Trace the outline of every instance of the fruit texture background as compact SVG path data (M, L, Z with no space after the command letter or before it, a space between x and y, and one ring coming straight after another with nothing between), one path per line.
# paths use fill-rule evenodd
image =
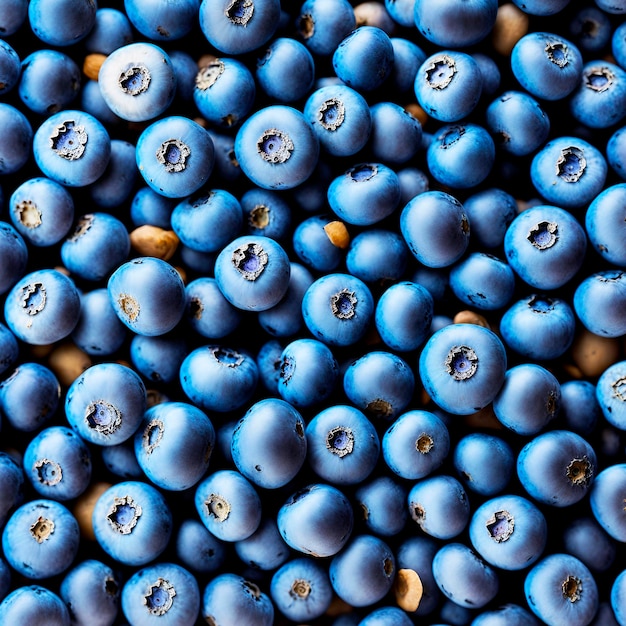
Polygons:
M0 524L0 624L149 624L395 626L418 624L472 626L626 624L626 3L622 0L387 0L383 2L244 0L0 0Z

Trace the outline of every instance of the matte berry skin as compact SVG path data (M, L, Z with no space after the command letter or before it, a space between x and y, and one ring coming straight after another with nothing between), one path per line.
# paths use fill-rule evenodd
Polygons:
M398 205L400 197L399 181L394 170L381 163L362 163L350 168L333 180L328 188L327 195L328 203L335 214L342 220L350 224L365 226L376 224L393 213Z
M314 54L324 56L331 55L339 44L356 26L356 21L353 8L347 0L305 0L300 7L300 12L296 19L296 27L300 36L309 50Z
M528 359L543 361L558 358L566 352L572 343L574 337L576 322L573 310L566 300L559 298L551 298L538 295L533 295L516 302L503 313L500 323L500 332L504 341L507 346Z
M85 38L95 23L96 12L97 8L96 3L88 0L80 0L76 3L72 0L64 0L53 7L43 0L36 0L28 4L28 18L33 33L43 42L52 46L69 46ZM59 22L59 15L63 15L63 20Z
M408 262L409 252L405 242L400 234L386 229L374 228L359 233L351 241L346 257L346 267L349 273L368 283L390 283L400 280L404 274Z
M387 346L393 350L403 352L413 350L422 345L428 336L432 319L434 303L429 291L424 287L416 283L408 281L402 281L392 285L384 291L377 302L374 319L377 331Z
M154 487L146 483L135 481L126 481L115 484L104 492L97 500L93 512L92 520L95 537L99 545L109 556L123 564L136 567L144 565L157 558L167 548L172 530L172 515L164 496Z
M473 621L472 626L538 626L539 622L528 610L519 605L510 603L504 605L492 610L481 612Z
M3 528L8 518L17 505L21 504L24 495L23 491L25 478L22 468L18 461L5 452L0 452L0 480L2 481L3 489L0 493L0 527Z
M156 192L148 186L144 186L139 188L132 199L130 207L130 218L134 226L137 227L147 224L153 225L168 230L171 226L170 222L173 209L177 203L176 199L167 198Z
M626 464L618 463L607 467L597 474L590 492L590 504L593 515L596 520L609 536L620 542L626 541L626 517L623 507L623 492L626 485Z
M502 244L507 229L509 225L517 215L517 205L515 199L503 189L492 187L472 194L464 200L463 205L466 215L471 225L471 241L487 249L497 248Z
M243 213L243 225L244 233L252 235L263 235L274 239L280 242L288 239L292 232L292 211L290 205L280 193L258 188L252 188L245 192L239 199Z
M280 508L277 515L277 523L281 536L290 547L299 552L316 557L326 557L335 555L343 548L349 539L353 529L354 519L352 506L346 496L338 488L322 483L318 483L306 486L290 496Z
M372 535L363 534L353 537L346 547L332 559L329 569L329 576L333 589L341 599L353 606L360 607L372 605L382 599L390 589L396 574L396 562L392 551L384 541Z
M331 346L349 346L362 339L368 328L374 313L374 301L370 290L364 282L352 275L340 273L334 273L323 276L312 283L305 293L302 302L302 315L307 328L316 338Z
M35 362L20 363L0 384L0 407L3 416L12 427L20 431L29 432L37 429L54 417L61 395L61 387L55 375L48 367Z
M135 157L136 149L134 144L120 139L111 139L111 154L109 162L102 176L88 187L90 198L99 207L110 210L125 202L130 196L140 175L135 164Z
M0 253L2 256L3 262L0 268L0 294L6 293L24 274L28 258L28 249L23 238L15 228L10 224L3 221L0 224Z
M14 365L19 355L19 346L15 336L5 325L0 323L0 374L2 374Z
M437 268L446 267L459 260L466 250L469 242L470 228L467 216L460 201L450 194L440 191L428 191L416 196L406 204L400 215L400 230L412 253L419 262L428 267Z
M427 150L427 161L430 172L434 178L442 184L457 189L468 189L476 186L485 180L490 173L495 160L495 146L492 138L485 128L476 124L469 123L445 126L438 131Z
M546 291L561 287L570 281L582 266L587 243L586 235L583 228L572 214L558 206L539 205L522 212L512 222L506 232L504 240L504 249L507 260L515 272L522 280L533 288Z
M380 448L380 442L375 427L360 410L348 405L333 405L324 409L311 420L306 427L307 451L307 462L319 478L335 485L352 485L361 482L371 474L378 459Z
M78 523L70 511L63 505L53 500L45 499L35 499L24 504L14 511L4 527L2 537L2 545L4 556L13 569L21 575L32 580L38 580L58 575L68 569L78 552L79 546L79 530Z
M105 466L112 474L125 480L138 480L145 479L145 475L137 461L132 444L131 440L126 441L112 446L105 446L100 449L100 455Z
M356 90L343 83L326 85L317 89L310 94L305 103L303 111L305 117L319 140L321 149L334 156L349 156L357 154L367 144L372 128L372 119L371 110L365 98Z
M450 439L448 429L442 420L433 413L416 409L408 411L397 417L385 433L382 439L382 453L386 464L394 473L404 479L417 480L425 477L440 467L446 458L450 449Z
M554 430L539 435L526 444L519 453L517 461L517 471L520 481L529 495L540 503L558 507L566 507L580 501L588 492L597 473L597 460L595 452L587 441L575 433L563 430Z
M111 147L110 137L103 124L90 114L77 110L63 110L47 118L37 129L33 138L33 153L36 163L43 174L61 184L71 187L81 187L95 182L104 172L110 159Z
M281 536L274 517L264 517L256 531L245 539L234 543L234 548L237 555L243 563L255 569L266 571L275 570L284 564L291 556L291 552Z
M396 165L406 163L416 155L422 146L422 129L421 122L403 107L393 102L385 101L371 106L370 110L372 119L372 132L369 140L373 158L380 161Z
M462 607L471 608L482 608L495 597L499 589L499 578L497 572L487 564L466 545L459 543L448 543L440 548L433 560L433 576L443 595Z
M0 21L0 28L2 29L3 37L14 34L24 22L28 13L28 0L6 0L4 7L5 10Z
M598 588L590 570L579 560L571 555L555 553L547 556L536 564L527 574L524 584L524 592L529 606L536 616L550 626L555 626L562 623L564 619L573 626L582 626L590 623L598 608Z
M253 75L246 65L237 59L229 58L215 58L198 70L195 77L192 95L195 105L206 120L218 126L226 128L235 127L241 123L250 113L254 103L256 92L256 86Z
M472 545L484 560L495 567L508 571L515 571L527 568L541 556L547 544L548 526L544 515L537 506L530 501L518 495L501 495L486 501L473 512L469 527L469 534Z
M169 198L181 198L192 194L205 184L213 170L215 159L215 148L209 132L195 122L185 117L175 115L159 119L143 130L136 144L136 156L137 166L146 183L156 192Z
M358 26L341 41L335 50L332 57L333 67L338 78L344 83L361 93L371 91L381 86L390 75L393 67L394 53L390 38L383 30L375 26Z
M66 501L77 497L86 490L89 485L92 473L91 453L85 441L70 429L64 426L52 426L39 432L29 443L24 453L23 463L26 476L37 493L43 498L47 498L58 501Z
M104 54L110 54L116 49L132 42L133 36L131 24L124 11L103 7L96 10L95 24L84 41L85 48L91 53L98 52Z
M585 214L585 228L591 244L598 254L608 262L619 267L626 267L626 214L624 209L626 201L626 182L606 187L591 203Z
M106 278L127 259L130 249L130 240L128 232L122 221L109 213L97 212L83 215L79 217L74 229L64 241L61 247L61 257L65 266L74 276L90 281L100 281Z
M414 7L414 20L418 30L429 41L441 47L448 47L457 48L469 46L477 43L487 36L495 22L497 11L497 3L492 0L473 0L460 5L454 1L448 0L442 3L432 0L416 0Z
M191 518L183 520L179 527L175 540L175 546L176 556L185 567L197 573L209 574L218 570L226 560L226 544L217 538L197 519Z
M551 101L560 100L572 93L579 83L581 77L583 65L582 55L574 43L556 34L545 32L531 32L522 37L515 45L511 53L511 66L514 76L527 92L538 98Z
M20 170L27 162L31 154L33 135L33 129L27 117L18 109L9 104L4 103L0 103L0 122L3 128L8 128L12 130L8 135L7 139L0 148L0 175L12 174Z
M626 274L619 270L609 269L592 275L582 280L575 289L573 302L575 311L578 318L588 330L597 335L607 337L620 337L626 333L626 321L622 313L626 300Z
M336 269L346 255L343 249L333 244L324 228L334 220L334 216L324 214L309 217L301 221L293 230L292 243L296 257L310 269L324 272L328 272Z
M247 623L259 626L271 626L274 622L274 607L269 596L265 593L253 582L233 573L222 573L211 580L206 586L202 595L201 612L206 622L225 626L236 626Z
M313 56L306 46L299 41L290 37L278 37L269 43L264 52L257 60L255 76L257 83L267 96L279 102L285 103L298 101L309 93L314 83L315 75L315 64Z
M560 416L563 421L565 428L584 436L588 436L593 430L602 413L596 394L596 385L586 380L571 380L561 384L561 407Z
M626 603L625 605L626 585L626 575L623 570L615 579L611 587L610 604L614 614L615 618L619 624L625 623L626 619L625 611Z
M406 499L407 493L405 487L399 482L387 476L380 476L370 480L358 488L355 493L356 502L360 506L367 531L382 537L394 536L402 532L408 518L408 512L406 508Z
M492 135L498 148L516 156L524 156L532 153L544 143L548 136L550 125L550 119L536 99L524 92L511 90L499 96L490 103L486 112L486 125Z
M485 328L468 324L454 324L438 330L426 343L419 359L419 372L424 387L434 402L441 408L454 414L470 414L488 405L496 396L505 380L506 362L506 352L500 339L491 331Z
M563 531L563 546L566 552L578 558L593 572L603 572L608 570L614 562L617 554L617 546L614 541L590 515L574 519Z
M61 583L59 593L64 602L71 610L73 622L79 625L93 624L93 626L111 626L115 621L119 612L121 582L119 577L109 565L94 559L86 559L77 564L67 572ZM97 613L93 610L97 605Z
M305 423L299 412L286 401L274 398L266 398L252 405L238 423L233 433L231 444L232 459L239 471L255 485L268 489L274 489L285 486L297 475L305 461L307 450L307 440L305 436Z
M142 35L151 40L164 40L168 41L181 39L190 32L194 24L201 0L180 0L176 2L162 2L154 3L141 0L125 0L124 5L125 12L132 24Z
M569 136L561 136L550 141L533 157L530 172L533 185L546 201L564 209L577 209L589 204L602 190L606 179L608 167L602 152L585 140Z
M27 180L16 188L9 199L10 216L16 230L31 244L38 247L54 245L66 236L70 229L74 218L74 201L68 190L58 183L49 179L41 177L35 177Z
M359 626L384 626L387 624L393 624L397 626L409 626L413 623L405 611L397 607L383 607L375 610L370 613L359 622Z
M248 117L237 132L235 139L235 154L240 167L250 181L261 188L279 190L293 188L306 181L311 175L318 161L319 147L319 140L303 114L295 108L284 105L271 105L258 110Z
M289 287L290 265L289 258L283 247L276 241L268 237L245 235L231 241L220 250L215 262L215 279L221 292L231 304L239 309L247 311L263 311L271 308L281 301Z
M151 407L145 412L142 422L134 435L134 449L139 464L146 475L156 486L166 490L181 491L190 488L199 482L208 468L215 443L215 430L211 421L199 408L186 403L168 401Z
M311 558L295 558L282 565L273 575L270 584L270 594L273 601L279 611L290 620L299 622L318 618L325 613L331 602L333 593L326 568Z
M248 354L218 345L201 346L194 350L184 359L179 372L181 385L188 398L200 408L206 411L228 412L243 406L252 397L258 382L258 368L253 358Z
M65 400L65 412L67 420L75 431L85 440L98 445L115 445L127 440L133 435L140 423L146 408L147 399L145 386L138 374L132 368L116 363L97 363L88 368L70 385Z
M121 594L121 609L130 623L174 625L179 626L194 626L198 617L201 600L197 580L189 571L177 564L159 562L134 572L124 585Z
M417 481L410 490L407 499L409 512L414 522L428 535L436 539L448 540L458 536L465 528L470 518L470 507L467 495L460 482L453 477L445 474L438 474Z
M4 95L15 87L19 80L21 72L21 68L20 59L17 53L10 44L3 40L0 43L0 95Z
M425 534L411 536L403 540L395 551L397 567L399 569L411 569L418 574L422 583L423 591L419 606L415 612L416 616L428 615L439 605L442 595L432 575L432 561L440 546L439 542Z
M181 276L173 266L163 260L153 257L138 257L119 266L110 276L107 287L113 308L120 319L128 328L137 334L148 336L157 336L165 334L174 328L182 318L185 310L185 289Z
M624 388L626 381L626 361L618 361L609 366L600 376L597 382L596 389L596 396L604 417L610 424L621 430L626 429L626 396L624 393Z
M134 368L149 381L156 383L170 383L177 379L180 366L188 353L187 344L183 338L172 334L155 337L150 337L139 335L133 336L130 343L130 357Z
M11 592L0 604L0 620L6 623L22 623L34 626L70 626L70 616L66 604L59 596L46 588L38 585L20 586Z
M229 542L239 541L250 537L259 527L261 520L261 500L255 487L238 471L227 469L215 471L197 485L194 500L196 510L202 522L211 533L219 539Z
M496 495L506 489L511 479L515 465L515 456L512 448L504 439L487 433L476 432L468 434L460 439L454 448L453 459L454 466L465 486L470 490L484 496L491 497Z
M227 336L239 326L241 319L241 312L226 299L220 290L215 279L208 277L200 277L187 284L185 288L186 306L185 321L195 332L204 337L211 339L219 339Z
M460 121L471 113L478 103L482 92L483 82L479 66L472 56L466 53L452 50L444 50L427 57L419 68L415 76L414 87L415 94L420 105L429 116L441 122L447 123Z
M67 108L79 93L81 82L81 73L77 64L70 56L55 50L42 49L34 51L22 60L22 70L18 87L18 93L23 104L31 111L42 116L48 116Z
M308 338L295 339L285 347L280 356L277 389L282 399L297 407L305 407L312 406L326 399L333 391L339 376L339 369L336 359L328 346L320 341Z
M590 61L583 66L581 81L577 90L572 93L569 103L572 116L581 123L591 128L609 128L621 122L624 117L624 110L626 106L626 71L619 65L602 60Z
M31 345L43 345L53 343L68 336L74 329L77 324L80 313L80 297L74 281L55 269L42 269L30 273L24 276L15 284L7 295L4 307L5 320L7 325L17 338Z

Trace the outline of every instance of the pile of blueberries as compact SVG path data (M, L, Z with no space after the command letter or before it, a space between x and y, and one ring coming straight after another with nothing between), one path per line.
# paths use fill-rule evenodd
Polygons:
M5 625L411 626L626 625L626 0L299 0L0 0L0 435L0 624Z

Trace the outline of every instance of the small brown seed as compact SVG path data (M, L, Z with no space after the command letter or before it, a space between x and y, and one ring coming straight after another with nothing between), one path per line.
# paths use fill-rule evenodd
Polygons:
M167 261L174 255L180 241L177 235L171 230L166 230L156 226L146 224L134 229L130 234L130 239L133 249L143 256L152 256Z
M333 245L341 249L346 249L350 243L350 237L346 225L340 221L332 221L324 226L324 231Z
M84 60L83 65L83 72L88 79L97 81L100 69L107 56L103 54L99 53L93 53L87 55Z
M69 342L60 344L54 348L48 357L48 364L50 368L54 373L62 386L67 387L87 369L92 365L92 361L88 354L79 349L74 343Z
M452 321L456 324L464 323L477 325L485 328L490 329L490 325L484 316L480 314L470 310L464 310L457 313Z
M573 343L571 350L571 355L575 364L585 376L594 377L598 376L613 363L619 360L620 348L619 341L613 338L603 337L594 334L586 330L584 330L578 334Z
M498 10L496 20L492 32L492 44L495 50L501 55L508 56L518 40L528 32L529 24L529 16L512 3L507 3L500 6Z
M76 501L72 509L72 511L79 525L80 532L82 537L91 541L95 541L95 537L92 522L92 515L96 502L102 493L112 486L112 483L102 482L94 482L87 489Z
M423 593L423 586L420 578L417 572L411 569L405 568L398 570L394 584L394 592L397 604L402 609L408 612L414 612L418 609Z

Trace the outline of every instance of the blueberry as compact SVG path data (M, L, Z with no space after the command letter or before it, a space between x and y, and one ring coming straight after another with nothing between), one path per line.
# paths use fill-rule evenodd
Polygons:
M296 26L300 36L309 50L314 54L324 56L331 55L339 44L356 26L356 21L353 8L347 0L305 0L300 7L299 13L296 19Z
M201 612L206 622L211 625L228 626L237 626L241 624L254 624L258 626L272 626L274 618L274 608L269 596L260 589L258 585L238 575L231 573L221 573L210 581L205 588L202 597Z
M132 193L139 174L135 165L136 153L135 145L129 142L117 139L111 139L111 154L109 162L101 177L87 188L91 198L98 207L107 208L113 208L123 203Z
M203 276L188 283L185 288L186 304L185 320L190 327L201 336L213 339L219 339L227 336L237 329L241 321L241 312L226 299L220 290L215 279Z
M152 257L140 257L119 265L110 277L107 284L110 300L119 319L131 330L139 335L152 336L162 335L173 329L183 317L185 308L185 289L181 276L175 268L163 260Z
M155 563L136 571L124 584L121 594L121 605L124 615L131 623L176 625L177 626L193 626L196 622L200 608L200 592L195 577L182 566L172 563Z
M469 414L484 408L495 398L504 382L506 367L506 353L501 341L492 331L479 326L468 324L453 324L436 331L426 343L420 356L419 371L424 388L439 407L454 414Z
M0 527L3 528L8 518L17 505L21 504L23 498L24 474L20 463L4 451L0 453L0 477L4 488L0 494Z
M433 577L432 570L432 562L440 546L438 542L429 536L420 534L407 537L400 543L395 552L398 570L403 569L410 569L417 573L422 584L422 596L417 609L414 614L418 616L428 615L433 612L440 602L442 595Z
M290 189L306 181L311 175L318 161L319 141L310 124L299 110L285 105L272 105L259 109L247 118L236 134L234 149L237 160L242 170L251 181L258 186L267 189Z
M289 561L283 565L273 574L270 586L271 597L279 611L289 619L295 621L303 621L317 618L324 614L330 605L333 594L327 571L322 565L309 558L297 558Z
M92 28L95 22L97 6L92 0L62 0L53 7L44 0L34 0L29 3L28 10L28 17L31 28L34 34L45 43L54 46L69 46L85 38ZM63 19L59 20L61 14Z
M401 106L393 102L384 101L371 106L372 129L369 140L373 158L388 163L397 164L406 163L416 155L422 146L422 127L420 121L409 112Z
M292 227L292 212L290 206L279 192L275 192L258 188L252 188L245 192L239 199L243 212L243 224L244 232L253 235L263 235L281 241L286 239L291 235Z
M242 562L257 570L268 571L275 570L283 565L290 558L290 552L279 531L274 517L264 517L256 531L248 537L234 543L234 548L237 555Z
M582 280L578 285L574 293L574 309L578 318L588 330L599 336L608 337L621 337L626 331L625 320L617 313L623 309L626 298L626 274L619 270L609 269L592 275Z
M616 620L620 622L624 622L624 612L625 602L624 598L626 581L626 575L623 570L615 579L611 588L611 594L610 598L611 602L611 607L614 613Z
M167 548L172 530L172 514L164 497L157 489L146 483L135 481L124 481L111 486L98 497L93 512L93 528L96 540L104 552L117 561L130 566L142 566L157 558Z
M21 111L9 104L0 102L0 123L3 128L11 129L7 139L2 144L0 148L0 174L4 175L16 173L27 163L31 153L31 144L33 137L33 132L32 127L28 119Z
M470 507L467 495L460 482L453 477L446 474L437 474L417 481L410 490L407 499L410 516L422 531L433 538L447 540L458 536L465 528L470 518Z
M78 523L73 515L64 505L50 499L35 499L24 504L14 511L4 527L2 537L2 545L4 556L13 569L21 575L29 579L39 580L60 574L69 568L79 549L79 530Z
M0 251L3 260L0 270L0 294L7 292L23 275L26 268L28 257L28 249L23 238L19 233L12 225L5 222L0 222Z
M400 234L394 231L378 228L373 228L359 233L351 240L346 257L346 266L349 273L368 283L376 283L387 284L401 279L404 274L408 261L409 253L406 243Z
M156 192L171 198L181 198L194 193L206 183L213 169L215 158L215 150L213 142L208 132L196 122L181 116L170 116L159 119L143 130L137 142L136 149L137 166L146 183Z
M347 543L352 532L354 520L352 507L346 496L335 487L321 483L306 486L290 496L278 511L277 522L280 533L287 544L295 550L316 557L327 557L337 554Z
M433 560L433 576L443 595L462 607L471 608L481 608L488 604L496 595L499 589L499 578L497 573L466 545L459 543L448 543L440 548Z
M87 441L100 445L116 445L130 438L138 428L146 408L147 399L145 386L138 374L129 367L116 363L98 363L86 369L70 386L65 397L65 412L67 420L75 431Z
M91 623L95 626L108 626L114 622L117 617L119 609L121 581L118 576L111 567L100 561L93 559L87 559L80 562L67 572L61 583L59 593L71 613L72 621L77 624ZM97 613L93 610L97 607Z
M261 500L254 486L240 472L230 469L223 469L214 472L197 485L194 498L196 510L201 520L210 532L219 539L230 542L239 541L251 536L259 527L261 520Z
M419 68L426 58L426 53L414 41L400 37L390 37L394 52L394 63L391 76L395 89L402 93L410 92L413 89L416 75ZM386 0L386 7L388 12L393 16L393 11L403 10L403 12L407 14L403 21L410 22L409 26L413 26L413 11L412 0L405 0L401 3L394 0ZM399 7L402 3L404 7Z
M596 394L596 386L587 380L571 380L561 384L561 409L560 416L566 428L583 436L589 435L593 430L601 414L601 409Z
M618 361L609 366L599 377L596 387L596 396L604 417L607 421L618 429L623 430L626 424L626 361Z
M184 566L195 572L207 574L215 572L224 564L226 557L226 544L217 538L198 520L194 518L182 520L175 539L176 556Z
M343 600L353 606L360 607L373 605L384 597L389 591L394 580L396 572L396 562L392 551L384 541L372 535L362 535L354 536L344 549L332 559L329 569L330 580L335 593Z
M210 345L196 348L184 359L179 371L181 385L188 398L201 409L208 411L228 412L241 407L251 398L256 388L258 379L258 368L254 360L249 354L218 345Z
M333 243L327 231L334 218L325 214L323 215L316 215L306 218L297 225L293 232L292 242L295 253L300 261L310 269L325 272L335 270L340 264L345 255L345 249Z
M542 555L547 543L548 527L545 516L532 502L518 495L503 495L488 500L475 510L470 521L469 532L471 542L475 550L491 565L508 571L526 569Z
M4 308L5 319L8 326L18 339L32 345L43 345L53 343L68 336L77 325L80 313L80 297L74 282L60 271L52 269L44 269L32 272L22 277L7 295Z
M252 405L238 423L233 433L231 444L232 459L238 470L255 485L268 489L273 489L284 486L297 475L305 461L307 450L307 440L305 436L305 425L301 415L293 406L283 400L272 398L266 398Z
M136 227L148 224L167 229L171 228L171 214L177 203L176 199L167 198L147 186L139 188L132 199L130 207L130 217L133 223Z
M517 604L508 603L495 609L482 612L473 620L473 626L538 626L538 623L534 616L525 608Z
M626 182L608 187L596 196L587 209L585 216L585 228L591 244L601 257L610 263L620 267L626 266L626 246L623 234L626 222L624 218L624 201L626 197Z
M563 532L562 540L565 551L579 559L593 572L603 572L608 570L614 562L617 552L617 546L614 541L591 516L577 518L570 522Z
M126 14L123 12L113 8L103 7L97 9L93 27L87 36L84 41L85 48L91 53L109 54L118 48L131 43L133 38L133 34L131 24Z
M502 243L507 229L509 225L517 215L517 205L515 199L507 192L502 189L493 187L472 194L464 200L463 207L471 225L471 240L484 248L490 249L499 247Z
M0 20L0 31L3 37L11 35L15 33L19 29L26 19L28 12L28 0L6 0L3 6L4 11Z
M359 486L355 493L355 498L361 509L363 520L368 532L384 537L398 535L404 528L409 515L406 507L406 490L402 484L387 476L378 476Z
M400 215L400 226L401 232L411 251L421 264L435 268L446 267L459 260L466 250L469 242L470 226L462 205L458 199L444 191L427 191L416 196L407 203Z
M25 450L23 462L26 477L40 497L60 501L67 501L77 497L86 490L89 485L92 473L91 454L85 441L75 434L71 429L64 426L51 426L40 431L29 443Z
M607 534L614 539L620 542L624 541L626 537L626 521L623 508L623 493L626 483L626 464L618 463L605 468L596 476L590 492L590 505L593 516Z
M44 587L37 585L16 587L0 604L0 620L9 623L27 623L36 626L46 624L46 626L71 626L69 610L64 602L58 595Z
M392 624L396 626L409 626L413 623L405 612L401 609L397 607L383 607L374 610L365 617L359 622L359 626L386 626Z
M142 35L151 40L158 40L168 41L180 39L189 34L193 27L200 4L200 0L180 0L174 3L162 1L156 3L143 0L125 0L124 5L125 13L132 24Z
M595 580L586 566L576 558L570 555L556 553L545 557L530 570L525 579L524 590L529 607L542 621L551 626L563 623L564 619L573 626L588 624L596 613L598 606L598 590Z
M109 472L116 476L125 480L137 480L144 479L145 475L137 460L132 444L132 440L128 440L124 442L110 446L105 446L100 449L100 455L105 466Z

